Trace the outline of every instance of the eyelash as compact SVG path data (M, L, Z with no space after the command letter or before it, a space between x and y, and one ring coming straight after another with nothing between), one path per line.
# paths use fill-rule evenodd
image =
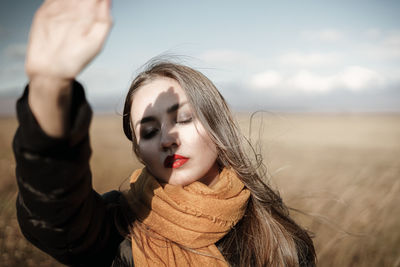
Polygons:
M150 139L154 136L155 136L158 131L158 129L154 128L144 131L144 133L142 133L142 138L148 140L146 139Z
M159 130L156 128L151 128L148 130L144 131L144 133L142 133L142 138L147 140L150 139L156 135ZM182 120L183 121L175 121L176 125L177 124L183 125L191 123L193 120L193 118L191 116L190 118Z
M182 120L183 121L176 121L177 124L187 124L191 122L192 122L192 117L190 117L190 118Z

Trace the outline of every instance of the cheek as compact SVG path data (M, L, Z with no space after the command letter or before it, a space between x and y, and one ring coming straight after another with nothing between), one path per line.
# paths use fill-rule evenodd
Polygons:
M217 150L216 146L202 126L197 125L197 127L194 127L194 132L191 133L190 138L191 136L190 141L193 147L193 149L197 150L197 152L203 154L205 159L209 158L209 161L215 160L217 156Z
M139 142L138 146L137 146L140 158L144 161L145 164L151 163L153 161L157 158L156 148L155 148L153 143L149 142Z

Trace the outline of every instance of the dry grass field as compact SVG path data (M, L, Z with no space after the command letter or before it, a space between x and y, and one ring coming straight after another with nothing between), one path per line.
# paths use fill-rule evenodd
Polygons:
M400 266L400 115L354 114L305 114L299 115L264 113L256 116L252 128L252 137L263 155L271 177L271 184L279 190L285 202L291 207L302 212L293 211L293 216L315 235L314 240L318 257L318 266ZM0 266L62 266L26 242L19 232L15 214L15 199L17 192L14 175L15 165L11 150L11 140L16 127L15 118L1 118L0 126ZM120 116L96 116L91 127L92 144L94 153L91 162L94 175L94 186L100 192L128 186L124 180L139 164L133 158L129 143L123 137ZM249 126L249 114L239 114L238 119L246 134Z

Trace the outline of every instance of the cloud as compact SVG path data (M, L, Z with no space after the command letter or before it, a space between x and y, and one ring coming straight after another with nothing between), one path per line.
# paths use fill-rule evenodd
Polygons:
M344 34L340 31L336 29L322 29L324 30L314 31L303 31L301 34L302 37L306 39L314 41L331 42L336 42L343 39L344 38Z
M306 70L301 70L292 76L287 78L286 85L287 89L292 90L308 92L322 92L329 91L331 88L334 80L333 76L322 75L316 74L310 71Z
M384 77L377 72L373 70L366 68L358 66L352 66L347 68L342 72L336 75L335 78L336 86L342 86L351 90L357 91L363 89L376 87L380 87L385 81Z
M381 87L387 83L387 79L376 71L371 69L359 66L349 66L338 72L333 74L321 74L305 69L304 69L292 74L284 75L274 70L270 70L252 75L250 78L249 86L256 90L266 90L275 89L280 91L289 92L323 93L338 89L346 89L352 91L360 91L365 89Z
M290 52L292 53L287 53L281 56L280 56L278 60L280 64L292 66L311 67L325 66L330 65L337 64L341 59L341 55L338 53L320 53L316 52L312 53Z
M400 58L400 30L396 30L390 32L380 33L380 37L373 41L375 42L370 42L360 46L360 50L362 55L366 58L382 61L382 60L387 61L398 61Z
M383 39L383 43L386 47L387 46L395 47L400 50L400 30L396 30L398 31L392 31L391 33L387 34L384 40Z
M372 39L376 39L380 38L382 34L382 30L378 28L370 28L365 31L365 36L368 38Z
M311 72L312 71L302 70L287 80L290 87L299 90L311 92L324 92L336 89L345 89L355 91L357 91L373 87L378 87L383 82L383 78L375 71L359 66L350 66L339 72L332 75L322 75Z
M400 68L398 67L397 69L393 69L387 72L386 74L388 78L389 81L393 84L400 84Z
M380 87L384 81L383 77L375 71L361 66L350 66L339 72L331 75L322 75L311 72L312 71L303 70L299 72L292 77L288 79L288 83L291 88L308 92L325 92L337 89L345 89L354 91L358 91L369 88Z
M360 56L364 59L381 60L392 61L400 59L400 29L386 30L372 27L359 32L354 32L351 36L347 36L342 32L336 29L328 29L317 31L305 31L301 32L301 35L306 41L316 43L320 42L325 43L333 43L342 41L346 38L346 43L341 42L341 45L346 45L346 49L338 47L337 49L342 49L340 53L318 53L314 52L308 54L296 52L286 54L280 57L280 63L285 64L291 64L304 67L312 67L314 66L341 62L342 61ZM350 51L347 56L344 55L346 51ZM320 43L318 45L326 45Z
M251 77L250 82L251 87L257 89L271 89L275 88L280 84L282 83L282 77L277 71L271 70L269 70L264 72L258 73Z

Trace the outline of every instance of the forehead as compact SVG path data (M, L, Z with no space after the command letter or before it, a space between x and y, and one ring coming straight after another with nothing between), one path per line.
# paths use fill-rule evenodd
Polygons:
M177 81L171 78L165 77L160 77L153 80L138 88L136 92L134 93L132 101L132 107L131 111L132 121L134 122L146 116L155 115L158 113L164 112L165 113L168 108L175 104L187 102L187 98L185 92Z

